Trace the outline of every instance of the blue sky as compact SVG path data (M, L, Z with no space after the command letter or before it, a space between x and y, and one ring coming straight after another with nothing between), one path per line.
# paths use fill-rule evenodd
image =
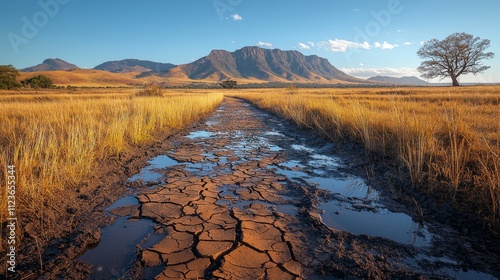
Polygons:
M187 63L206 55L213 49L223 49L233 51L242 47L257 45L285 50L298 50L307 55L314 54L326 58L336 67L354 76L366 78L377 74L394 76L417 75L416 69L420 64L420 60L416 54L422 42L433 38L442 39L455 32L466 32L492 41L489 50L496 54L496 58L484 62L492 68L480 75L461 77L461 82L500 82L500 15L500 1L492 0L465 1L461 0L290 0L148 0L141 1L121 0L98 1L94 0L0 0L0 64L11 64L18 68L22 68L38 64L47 58L60 58L83 68L92 68L105 61L133 58L178 64Z

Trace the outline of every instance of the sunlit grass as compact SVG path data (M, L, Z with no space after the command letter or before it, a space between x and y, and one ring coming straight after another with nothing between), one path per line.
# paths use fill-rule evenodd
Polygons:
M321 132L332 140L348 139L360 142L369 150L381 156L395 160L406 167L409 173L413 186L453 202L457 208L475 212L488 226L500 229L500 87L490 86L482 87L367 89L306 89L291 91L278 89L262 91L251 90L235 94L251 101L261 107L293 121L299 126L312 128Z
M0 92L0 143L2 147L0 154L0 165L5 172L0 172L0 184L6 187L6 173L7 165L16 165L18 211L27 210L36 211L38 205L57 196L60 190L73 187L90 177L100 161L110 156L117 155L134 145L146 145L156 140L154 135L169 133L189 123L214 110L224 96L219 92L205 93L197 90L187 93L176 91L166 92L163 97L135 97L135 89L99 89L85 90L71 91L61 90L18 92L4 91ZM0 195L2 208L1 213L6 214L6 192L2 191Z

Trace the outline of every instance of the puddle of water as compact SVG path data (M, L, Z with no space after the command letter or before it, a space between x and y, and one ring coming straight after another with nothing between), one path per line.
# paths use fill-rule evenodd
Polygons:
M154 170L170 167L178 164L178 162L166 155L161 155L154 158L149 161L149 165L143 168L139 173L128 179L130 181L142 180L143 181L150 181L154 182L159 180L163 175Z
M269 136L285 136L281 133L276 131L268 131L270 132L265 132L264 135Z
M166 155L161 155L154 158L149 161L150 165L154 168L161 169L161 168L165 168L178 164L178 162L170 157Z
M132 268L136 255L136 245L153 232L154 222L147 219L135 220L131 220L127 217L122 217L115 220L115 222L102 230L101 240L98 246L88 251L77 260L79 260L93 265L91 279L117 279L126 276L128 271Z
M299 160L292 160L284 162L277 164L280 166L286 167L292 169L298 168L300 169L305 168L305 166L301 164Z
M275 152L277 152L283 150L281 147L274 145L269 145L269 150Z
M343 196L364 199L364 200L377 201L379 198L379 193L374 189L364 183L361 179L357 178L340 179L319 177L310 177L304 179L311 184L316 184L318 188L329 191L333 193L339 194Z
M276 173L282 175L286 176L289 179L304 179L304 180L310 176L306 173L301 171L293 170L289 170L280 168L276 166L273 165L268 167L271 167L269 168L276 169Z
M238 200L238 201L232 203L231 206L234 208L244 209L250 205L253 201L242 200Z
M429 246L431 242L432 236L427 230L425 226L421 226L413 221L410 216L402 213L396 213L388 211L384 211L384 213L368 211L359 211L348 209L342 206L335 200L320 204L319 208L325 211L321 216L324 223L328 226L335 229L348 231L355 234L364 234L372 236L378 236L387 238L400 243L418 246Z
M197 131L189 133L186 137L190 139L201 138L207 138L211 137L216 134L212 132L204 130L199 130L201 131Z
M191 173L196 174L196 176L206 176L211 175L217 172L215 168L217 165L218 167L217 163L207 162L202 162L198 163L194 163L184 164L186 165L185 170Z
M224 200L220 199L215 203L220 206L230 205L231 203L231 201L229 200Z
M151 267L144 267L141 275L141 279L155 279L155 277L159 275L165 270L166 266L167 265L159 265L161 266Z
M316 154L311 155L312 160L308 161L308 165L314 168L315 167L322 166L326 167L330 169L332 168L336 168L340 167L340 164L338 160L332 157L324 155Z
M208 126L211 126L219 124L219 123L218 121L208 120L204 123Z
M278 212L279 212L293 216L295 216L297 213L298 209L296 206L288 204L284 204L282 205L274 205L274 206Z
M152 247L159 242L165 238L165 236L164 234L160 234L152 233L141 243L140 244L141 248L146 249L148 249Z
M132 196L126 196L121 198L116 201L111 205L104 210L109 211L124 206L139 205L139 201L138 200L135 196L131 195Z
M310 153L314 152L314 149L306 147L307 146L294 144L290 146L292 147L292 149L299 151L307 152Z
M378 192L364 183L362 179L358 178L349 178L345 179L325 177L313 176L301 171L293 170L288 170L275 166L270 166L277 169L276 173L286 176L289 179L302 180L307 182L308 184L317 186L318 188L342 195L348 197L353 197L363 199L376 201L379 197ZM295 162L288 164L293 166Z
M220 187L219 188L219 196L222 198L226 198L228 196L234 196L234 193L235 187L231 185L224 185Z

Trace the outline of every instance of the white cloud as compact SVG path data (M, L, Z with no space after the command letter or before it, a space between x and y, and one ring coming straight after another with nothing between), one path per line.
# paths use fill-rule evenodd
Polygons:
M349 49L363 49L368 50L372 48L387 49L393 49L399 46L398 45L389 43L385 41L383 43L375 42L371 45L366 41L362 43L345 40L339 39L334 40L322 41L317 44L318 48L328 50L334 52L345 52ZM306 45L302 43L298 43L304 50ZM310 42L310 46L314 47L314 45Z
M309 50L311 47L310 45L299 42L298 44L300 49L305 49Z
M349 75L360 78L366 79L377 75L384 76L398 77L409 76L415 76L419 77L420 73L414 68L405 67L401 68L391 68L387 67L383 68L365 68L361 67L359 68L341 68L340 70L344 72Z
M393 49L399 46L396 44L391 44L385 41L384 42L382 45L382 49Z
M230 16L232 20L237 21L243 20L243 16L242 18L239 14L233 14Z
M427 42L425 41L420 41L420 44L423 45Z
M393 49L399 45L395 44L391 44L385 41L383 43L377 42L374 43L373 47L377 48L386 49Z
M405 42L402 44L407 45L411 45L414 43L412 42Z
M267 42L259 41L258 44L258 46L271 48L273 46L272 44Z
M336 39L334 40L322 41L318 43L318 47L321 49L325 49L334 52L345 52L349 49L353 49L352 48L356 49L360 48L365 49L370 49L370 46L368 42L359 43L346 40Z
M316 44L313 42L308 41L306 45L306 43L299 42L298 44L300 49L306 49L308 50L312 48L313 46L314 48Z

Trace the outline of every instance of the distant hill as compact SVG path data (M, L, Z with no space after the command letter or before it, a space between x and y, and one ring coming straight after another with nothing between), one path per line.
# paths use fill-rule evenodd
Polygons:
M426 86L430 84L421 79L417 77L413 76L407 76L399 78L387 76L376 76L368 79L368 80L386 83L404 85L411 85Z
M41 64L34 66L26 68L19 70L22 72L29 72L46 71L65 70L80 69L79 67L73 64L67 62L58 58L54 58L56 59L48 59L44 60Z
M102 70L116 73L139 72L164 72L176 66L176 65L168 63L162 63L144 60L132 59L124 59L126 60L115 61L111 61L105 62L93 68L96 70Z
M161 76L176 78L185 78L193 80L201 80L218 81L230 78L238 80L254 81L310 83L370 83L370 81L356 78L348 75L331 65L327 59L316 56L317 55L306 56L297 51L284 51L277 49L270 50L254 46L252 47L247 47L231 52L223 50L214 50L208 55L188 64L183 64L169 70L166 74Z
M19 81L37 75L42 74L51 78L55 85L62 86L91 86L89 87L98 86L140 86L152 83L161 83L165 80L157 76L152 76L139 79L136 76L137 73L114 73L106 71L91 69L75 69L71 70L58 70L34 72L22 72L20 77L18 79Z

